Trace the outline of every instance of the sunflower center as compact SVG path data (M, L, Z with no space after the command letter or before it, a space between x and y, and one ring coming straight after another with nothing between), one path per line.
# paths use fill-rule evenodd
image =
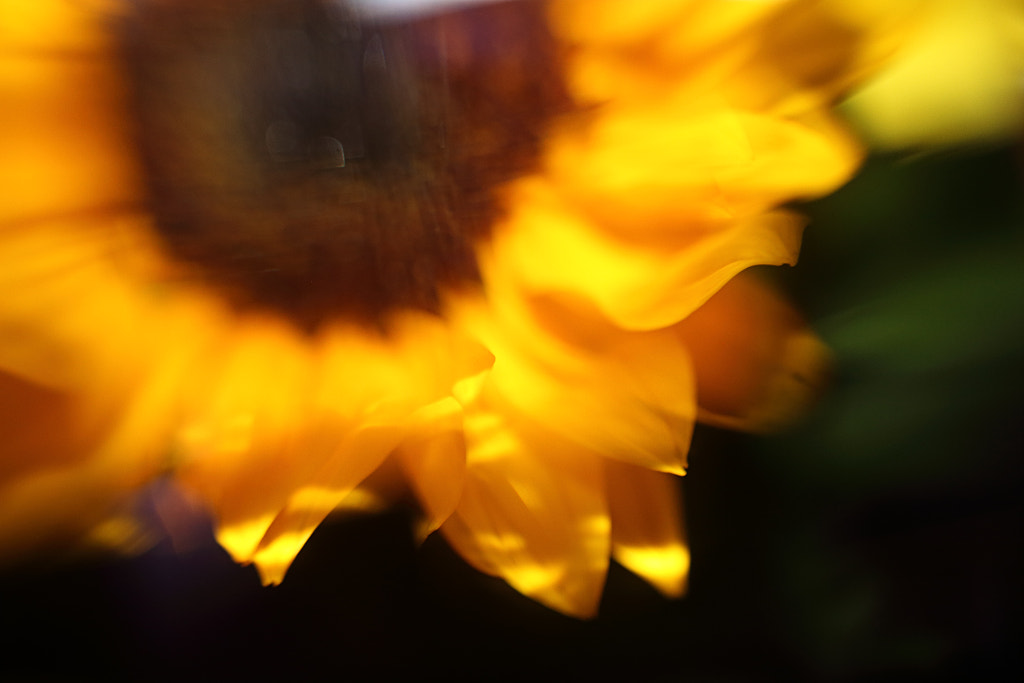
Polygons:
M408 21L369 21L341 0L146 0L139 3L125 30L125 61L133 91L140 140L157 226L172 257L188 262L237 306L271 308L312 330L338 315L375 322L395 307L437 310L442 289L474 283L478 277L472 249L501 211L496 188L537 164L546 121L569 108L553 39L546 31L541 3L518 0Z

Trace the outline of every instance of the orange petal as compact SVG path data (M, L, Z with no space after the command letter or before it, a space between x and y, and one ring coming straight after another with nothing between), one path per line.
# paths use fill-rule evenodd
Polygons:
M13 404L2 411L4 421L17 418L22 401L36 408L30 421L2 429L11 439L0 446L5 466L1 480L3 529L11 535L1 545L16 546L22 541L46 543L51 533L82 532L118 511L135 489L167 466L170 436L177 418L181 388L198 353L220 329L199 301L161 291L156 282L142 279L137 256L147 251L139 222L115 216L102 219L40 221L29 227L0 227L0 287L5 293L0 299L0 367L9 380L1 390ZM43 434L42 425L59 425L65 436Z
M818 393L828 371L829 355L823 344L807 327L795 309L754 274L744 273L732 280L704 305L675 328L694 358L701 421L752 431L774 430L785 426L804 413Z
M690 554L685 540L680 483L677 477L607 460L606 473L609 507L612 519L612 555L619 563L645 579L668 597L679 597L684 593L690 564Z
M4 198L0 206L0 226L16 222L140 203L142 196L139 169L132 145L121 75L113 64L101 59L79 58L61 60L41 59L34 56L6 56L0 53L0 150L0 187L4 187Z
M5 382L0 391L8 401L33 401L33 419L68 431L69 438L45 438L31 424L3 430L15 439L0 445L0 460L17 462L17 466L6 470L0 481L0 553L17 553L55 543L68 543L124 513L132 495L167 466L169 442L182 381L194 348L185 340L182 346L155 350L148 366L128 357L120 375L109 376L110 384L102 392L60 393L35 387L21 379ZM2 410L3 421L13 417L9 411ZM71 410L72 421L61 423Z
M52 388L39 385L0 370L0 431L4 434L0 462L0 481L7 481L27 470L57 467L82 457L106 426L110 418L97 420L82 414L73 396ZM53 425L62 425L56 430Z
M59 542L65 544L84 534L110 512L114 498L103 492L90 491L87 476L81 487L74 486L74 478L88 472L93 465L90 456L110 426L113 416L106 414L99 416L84 415L78 402L67 393L41 386L0 371L0 431L4 436L0 448L0 519L4 520L0 530L0 559Z

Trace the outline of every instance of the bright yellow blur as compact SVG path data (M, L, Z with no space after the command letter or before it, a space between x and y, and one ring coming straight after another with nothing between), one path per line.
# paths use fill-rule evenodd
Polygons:
M991 142L1024 133L1024 4L1017 0L928 0L924 4L925 15L912 41L896 54L892 62L881 74L858 91L846 104L845 108L874 144L883 148L927 148L958 144Z

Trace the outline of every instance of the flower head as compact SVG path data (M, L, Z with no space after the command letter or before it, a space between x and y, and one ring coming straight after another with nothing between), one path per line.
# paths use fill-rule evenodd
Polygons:
M401 20L359 14L363 3L152 0L141 3L0 3L0 95L11 105L0 110L0 264L0 414L6 423L0 486L0 549L11 554L82 535L118 513L132 492L160 475L171 476L213 515L218 540L237 561L255 564L265 582L278 582L313 530L334 508L360 506L382 473L396 473L422 508L422 533L438 530L472 564L561 612L593 615L611 556L671 596L683 592L688 565L676 476L684 473L691 429L698 418L747 429L771 428L807 402L825 354L792 309L744 269L795 262L803 221L781 205L830 191L853 173L859 148L826 109L870 57L857 22L828 2L520 0Z

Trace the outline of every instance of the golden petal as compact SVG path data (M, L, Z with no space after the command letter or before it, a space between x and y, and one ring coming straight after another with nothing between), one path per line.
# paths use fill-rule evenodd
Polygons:
M86 56L107 54L110 48L110 32L101 19L108 18L117 11L120 0L33 0L27 3L20 0L0 0L0 58L9 54L30 54L35 56L76 60Z
M378 466L401 441L405 434L404 426L381 425L361 428L346 436L337 446L321 470L313 475L314 484L300 488L289 496L286 506L273 519L250 558L257 568L264 584L276 584L280 582L291 563L315 529L346 496ZM229 524L221 522L221 528L227 530ZM298 457L305 457L305 453L300 452Z
M568 0L552 5L554 29L573 47L569 78L596 107L556 128L548 143L542 177L524 179L509 188L510 213L496 231L494 250L504 268L529 291L583 299L618 325L630 329L655 329L681 321L736 273L752 265L794 264L799 246L801 221L785 212L771 210L783 203L826 194L850 177L862 157L858 143L824 111L848 69L860 68L864 26L826 2L641 2L624 9L612 2L585 3ZM577 81L582 78L605 82L605 94Z
M525 291L536 294L567 295L593 306L620 327L637 330L658 329L672 324L687 316L736 273L752 265L795 263L804 221L792 214L778 210L726 223L718 229L708 229L666 238L666 230L631 242L601 228L565 202L549 185L535 179L515 185L515 210L506 223L498 226L493 239L494 269L509 273Z
M572 48L568 70L570 89L583 104L642 98L666 89L685 89L691 96L712 91L727 96L732 104L795 115L829 103L839 92L874 68L899 46L918 0L895 0L890 4L871 0L771 0L767 1L671 0L640 0L625 6L613 0L559 0L553 3L550 14L555 33Z
M401 445L397 453L403 470L423 508L425 517L417 530L417 535L421 540L440 527L454 512L461 497L465 471L466 448L463 430L463 411L461 406L454 398L450 397L424 408L416 417L412 432Z
M495 364L484 380L483 391L495 409L518 415L596 454L667 472L682 473L696 409L693 379L689 358L676 335L670 332L631 333L616 328L597 314L586 314L585 303L568 306L552 300L523 301L514 289L505 289L498 279L488 279L489 299L485 305L465 307L456 319L459 325L476 332L496 356Z
M263 519L268 527L276 512L284 508L290 493L300 487L329 455L345 426L329 422L321 428L325 433L320 439L312 428L300 429L317 418L310 409L314 383L312 355L294 332L269 320L240 322L233 338L224 341L225 349L212 349L205 366L194 368L195 396L189 398L177 445L180 478L210 506L220 523L227 526L248 524L253 517ZM259 534L251 548L243 550L240 541L233 543L232 553L249 557L263 535Z
M142 194L139 169L132 144L132 132L128 127L121 75L114 64L98 59L46 60L34 56L4 55L0 47L0 143L0 187L4 187L4 200L0 205L0 225L141 203Z
M467 456L464 492L455 513L440 527L446 538L464 558L479 569L505 579L515 589L563 613L585 618L595 615L606 575L610 544L610 528L600 459L555 437L534 432L481 404L467 410L466 423Z
M334 328L312 343L288 326L270 319L248 318L236 320L236 336L211 357L217 365L197 374L195 392L179 436L179 478L209 506L216 520L218 540L240 561L256 563L265 582L277 582L316 526L403 442L422 415L417 412L447 394L468 361L447 356L460 345L441 329L441 322L424 315L395 323L394 338L386 340L358 327Z
M861 158L860 149L846 131L825 117L808 115L799 120L789 120L709 102L701 105L663 101L645 106L609 107L584 131L559 134L551 141L547 158L549 178L574 207L588 217L596 230L610 230L622 241L659 240L662 247L696 241L720 226L795 199L805 199L829 192L850 176Z
M573 49L574 60L570 69L570 82L584 93L588 88L580 82L578 68L591 58L615 54L633 63L633 70L643 76L645 71L659 74L663 80L679 81L680 73L690 76L713 60L729 62L729 55L738 47L743 50L750 40L744 35L756 31L762 19L777 10L779 2L721 2L713 0L639 0L626 5L616 0L554 0L549 13L554 32ZM606 89L620 85L629 86L626 82L599 83L595 80L592 85Z
M851 76L863 68L860 62L864 42L864 27L851 21L827 0L796 0L777 4L777 8L757 29L746 36L751 48L744 60L726 80L722 87L731 100L746 107L778 113L795 114L826 105L851 81Z
M645 579L668 597L680 597L685 591L690 562L690 555L683 528L683 511L680 483L676 477L612 461L605 461L609 507L612 520L612 552L615 559L625 567Z
M224 324L223 317L207 297L162 281L144 221L136 217L105 214L39 221L17 227L0 225L0 285L5 293L0 299L0 332L5 342L0 348L0 368L49 386L78 390L89 388L102 394L116 386L112 375L131 383L140 366L150 366L154 355L175 348L166 341L174 338L178 348L188 348L204 339L218 336Z

